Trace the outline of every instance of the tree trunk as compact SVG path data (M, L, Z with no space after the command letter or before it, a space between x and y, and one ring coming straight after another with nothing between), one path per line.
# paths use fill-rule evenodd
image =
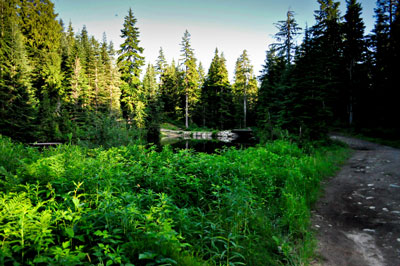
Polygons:
M187 130L188 127L188 93L186 93L185 98L185 126Z
M245 91L244 98L244 122L243 120L244 124L243 128L246 128L246 124L247 116L246 118L247 114L247 96Z

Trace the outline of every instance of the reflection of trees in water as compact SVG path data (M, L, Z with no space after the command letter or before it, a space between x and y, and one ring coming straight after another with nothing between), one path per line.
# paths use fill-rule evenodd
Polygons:
M191 149L198 152L213 153L217 150L221 150L227 148L234 147L240 149L244 149L255 145L255 141L250 140L246 140L229 142L225 142L214 139L209 140L205 140L187 139L186 140L180 139L175 139L175 142L169 138L168 142L162 141L162 145L170 144L172 148L177 149Z

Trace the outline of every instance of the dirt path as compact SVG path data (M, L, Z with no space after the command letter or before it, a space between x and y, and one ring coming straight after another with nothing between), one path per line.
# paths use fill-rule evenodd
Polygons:
M331 179L324 184L324 195L318 203L313 213L313 226L317 231L319 260L311 265L336 266L366 266L371 265L378 266L382 265L395 266L400 265L400 150L347 137L336 136L332 137L347 143L354 151L350 159L343 167L336 177Z

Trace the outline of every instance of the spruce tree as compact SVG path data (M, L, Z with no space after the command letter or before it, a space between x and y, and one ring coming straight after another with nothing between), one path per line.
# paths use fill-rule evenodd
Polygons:
M62 87L61 58L60 49L62 33L62 27L56 19L57 15L54 11L54 4L49 0L35 0L29 1L19 0L16 9L18 16L20 28L25 38L25 44L27 49L28 55L32 62L32 84L36 89L36 96L39 100L39 113L37 119L42 140L56 139L60 139L60 125L64 122L61 114L63 93Z
M159 54L159 55L157 59L155 69L156 69L156 73L161 76L164 72L167 66L168 65L166 60L165 57L162 47L160 47Z
M393 138L400 131L400 127L393 125L393 121L397 120L396 95L398 84L398 71L396 71L399 59L398 54L399 34L398 36L399 26L398 16L400 2L391 0L378 0L375 12L376 22L371 39L374 63L373 68L373 90L371 93L369 104L376 104L375 112L369 115L373 116L374 125L371 125L375 131L382 131L375 133L385 134L385 137L390 134ZM397 132L392 131L397 127Z
M125 18L121 36L125 40L120 46L118 61L117 60L121 75L121 79L125 82L121 87L122 91L121 100L121 105L124 117L129 120L135 120L138 127L143 127L144 113L145 106L141 96L141 87L139 78L141 72L141 68L144 64L144 57L141 55L144 49L139 46L139 30L136 26L137 19L133 15L132 9L129 9L128 14Z
M25 49L25 43L24 38L17 24L17 18L14 12L15 4L11 2L7 2L2 1L2 11L0 25L1 48L0 49L0 133L22 141L30 141L34 140L34 131L35 133L34 121L36 113L36 107L37 101L35 97L35 92L31 82L31 74L32 68Z
M341 28L341 18L339 8L339 3L332 0L318 0L319 8L315 13L316 24L312 28L312 35L314 59L312 62L314 70L317 72L317 82L319 89L317 92L321 100L319 105L329 115L324 118L330 125L334 119L341 122L347 121L347 101L343 103L342 99L347 98L343 83L344 78L346 75L345 67L343 63L342 48L342 42L343 36Z
M145 126L147 133L147 141L153 143L159 143L160 128L161 116L162 108L161 99L159 91L159 87L157 83L155 67L151 64L148 64L145 74L143 78L143 89L146 96L146 113Z
M182 97L181 89L183 81L183 75L173 59L172 63L166 67L160 78L160 89L161 101L163 105L163 116L170 119L174 120L178 120L182 118L182 109L179 104L185 99L181 99Z
M344 39L343 46L343 55L348 75L346 84L347 88L346 91L348 102L348 121L349 125L353 125L354 104L359 99L356 99L361 92L362 79L368 79L366 74L362 77L360 76L362 71L361 72L360 66L363 61L365 55L366 49L364 34L365 27L361 17L362 7L356 0L347 0L347 11L344 17L345 20L343 24L343 35Z
M287 11L286 20L280 21L274 24L279 31L273 36L279 43L273 43L271 46L274 50L278 52L282 55L286 57L287 65L291 64L292 60L292 55L295 49L295 43L294 41L296 36L300 34L300 28L295 20L294 15L294 11Z
M232 90L229 82L227 69L226 68L226 61L223 54L220 55L216 48L214 57L212 60L210 67L201 92L201 102L203 106L202 122L204 127L224 129L231 127L233 125L232 120L233 107L232 100Z
M190 33L186 30L182 39L181 46L182 65L184 73L184 82L185 108L184 106L185 112L185 127L188 128L189 126L189 109L193 109L194 105L199 99L200 92L198 84L199 82L199 75L196 68L196 58L194 57L194 53L190 43L190 37L191 37Z
M253 68L248 57L246 49L245 49L236 62L235 69L235 74L233 88L233 93L235 100L235 107L242 107L237 109L237 114L243 114L239 117L242 119L238 119L237 124L245 128L248 124L247 122L249 109L253 110L258 88L256 79L253 72ZM242 112L239 110L242 109Z

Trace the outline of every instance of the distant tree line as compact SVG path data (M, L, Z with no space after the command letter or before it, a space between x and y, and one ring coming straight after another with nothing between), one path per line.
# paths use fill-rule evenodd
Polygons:
M332 0L318 0L319 9L315 11L316 24L305 29L303 42L297 46L294 38L302 32L295 20L293 11L288 11L285 19L275 24L278 30L275 36L276 40L268 49L264 66L258 83L246 50L237 58L233 85L229 81L224 54L216 50L207 74L195 56L189 31L184 32L181 44L181 55L178 61L167 62L162 47L154 65L149 62L143 76L142 69L145 65L137 21L131 9L125 18L121 34L123 42L117 51L105 37L100 41L89 35L85 26L80 32L75 32L70 22L67 27L54 12L54 4L49 0L0 0L0 133L22 141L75 140L95 142L101 144L112 137L116 143L133 138L145 138L150 139L159 135L159 126L162 121L170 121L179 123L187 128L194 127L221 129L256 126L272 137L278 130L287 130L294 138L305 139L323 138L331 127L348 127L374 130L374 134L399 134L398 114L399 110L395 102L398 74L396 65L399 55L399 2L394 0L378 0L375 11L376 23L372 34L364 35L365 27L361 17L362 7L356 0L347 0L347 11L343 17L339 11L339 3Z
M264 68L260 79L261 83L257 107L258 124L273 136L277 128L288 130L295 138L314 139L324 137L330 128L351 128L378 136L398 138L400 131L400 126L398 117L400 113L396 98L400 74L396 65L399 61L399 36L400 32L399 1L393 0L378 0L375 12L376 23L372 33L366 36L364 32L365 27L361 17L362 7L356 0L347 0L347 11L343 17L339 11L339 3L331 0L318 0L319 10L315 11L316 25L305 29L303 42L298 46L294 45L293 39L301 30L296 23L293 12L289 11L285 20L276 23L278 32L275 36L277 42L271 45L267 53Z
M84 140L97 138L99 142L116 132L108 132L109 127L117 127L137 132L136 137L149 135L157 136L160 122L166 120L182 123L185 127L194 126L214 128L224 128L244 125L243 105L247 105L247 120L254 121L254 113L257 90L257 82L245 50L236 63L235 84L230 84L223 54L217 50L208 74L204 74L204 68L197 60L191 45L190 33L186 31L182 39L181 48L182 55L177 62L167 63L162 48L155 66L148 63L145 73L141 78L142 68L145 64L145 59L142 55L144 48L140 46L139 30L136 26L137 21L131 9L125 18L121 35L123 42L117 51L107 40L105 34L102 41L97 40L87 32L86 26L79 32L75 32L71 24L65 26L62 20L57 20L53 3L49 0L1 0L1 9L0 32L1 36L0 63L0 133L24 141L66 140L71 137Z

